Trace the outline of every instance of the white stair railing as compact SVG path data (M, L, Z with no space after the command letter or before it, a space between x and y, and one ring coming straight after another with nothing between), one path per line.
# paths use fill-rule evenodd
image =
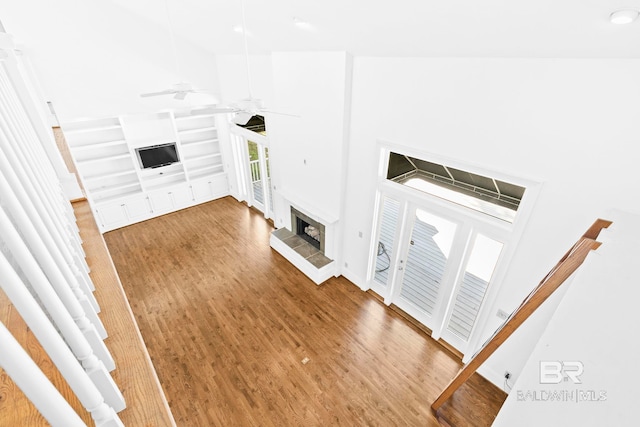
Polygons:
M6 112L9 128L15 141L22 142L18 146L23 160L33 165L32 171L37 178L37 183L42 187L44 194L50 201L51 208L55 211L60 219L61 225L65 227L68 237L73 240L74 247L84 256L74 216L68 202L65 198L60 183L56 178L55 171L41 143L27 143L39 140L32 121L23 120L28 117L25 106L19 98L16 90L12 86L8 76L0 76L0 86L4 96L0 100Z
M16 110L23 112L22 121L28 121L24 111L16 104L11 105L3 100L15 94L8 82L8 78L4 73L0 73L0 91L4 96L0 96L0 128L4 134L3 149L8 161L13 167L19 178L26 196L35 204L39 215L47 221L47 227L56 238L56 242L65 256L66 262L77 267L77 273L80 284L88 294L94 289L88 274L89 270L78 237L71 237L73 227L69 225L68 217L60 205L68 205L69 202L58 199L54 201L52 193L56 193L56 190L45 187L46 183L57 180L55 176L42 176L43 168L33 162L45 155L40 146L39 153L27 157L24 152L29 147L40 143L32 140L25 140L17 130L14 120L21 120L16 115ZM96 312L100 310L97 303L91 294L87 295Z
M101 362L94 356L86 358L79 363L65 342L50 322L47 316L20 278L3 253L0 257L0 286L4 291L51 359L80 401L83 406L91 415L97 426L124 426L115 412L116 407L120 410L124 409L124 398L112 393L103 395L94 382L104 380L99 375ZM98 373L93 379L89 376Z
M102 339L107 338L107 333L95 310L94 306L89 299L89 294L93 299L93 294L80 287L78 280L78 275L73 273L72 269L79 270L73 265L69 265L55 242L43 220L37 213L30 199L24 197L21 184L5 155L0 156L0 193L5 195L5 204L8 211L18 224L17 227L30 235L36 235L32 240L39 243L29 243L33 247L44 246L35 256L43 267L50 279L65 283L80 305L84 314L95 327ZM60 290L59 295L74 318L82 317L80 313L71 300L65 297L66 291ZM3 135L0 130L0 146L2 148L4 142ZM3 148L0 149L0 154L4 152ZM105 364L109 365L105 359Z
M94 290L72 207L65 197L52 160L44 148L52 149L47 143L42 118L37 113L37 103L31 96L30 85L21 71L12 43L0 32L0 286L64 378L68 385L99 427L118 427L123 425L116 412L125 409L124 398L108 371L115 368L115 364L103 341L108 334L98 316L99 306L93 294ZM14 340L2 340L0 360L29 392L28 396L45 417L55 419L54 425L84 425L62 404L57 404L59 394L52 393L50 384L33 391L39 383L45 384L38 373L31 375L33 382L28 382L14 372L31 363L17 358L25 359ZM30 374L40 370L30 366L25 368ZM6 350L5 341L11 341L12 351ZM58 408L53 408L45 400L53 401Z
M0 240L6 247L11 254L13 261L18 265L63 336L78 359L81 360L97 356L104 369L104 373L108 376L107 372L115 369L115 362L95 328L86 316L75 296L65 282L35 231L30 225L20 221L22 234L31 247L31 251L14 226L11 219L0 205ZM31 252L38 254L46 263L41 266ZM43 271L45 267L51 274L48 278Z

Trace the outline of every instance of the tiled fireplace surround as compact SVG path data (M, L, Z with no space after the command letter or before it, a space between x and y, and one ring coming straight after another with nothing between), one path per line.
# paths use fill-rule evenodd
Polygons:
M283 227L274 231L271 237L271 246L310 278L318 285L332 276L335 269L335 262L327 256L326 249L327 237L327 233L331 233L333 227L332 224L325 224L291 205L291 229ZM319 244L309 237L304 235L304 230L298 230L299 220L314 227L318 238Z

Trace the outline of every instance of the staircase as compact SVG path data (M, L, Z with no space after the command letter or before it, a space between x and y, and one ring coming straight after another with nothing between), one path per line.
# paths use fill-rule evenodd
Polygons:
M607 229L602 231L598 239L603 245L588 257L587 261L577 273L528 360L493 425L497 427L517 426L617 426L637 424L637 385L640 381L640 372L635 361L640 348L637 329L640 324L640 311L638 307L638 269L640 265L640 215L616 210L606 214L614 223ZM554 373L554 364L562 367Z

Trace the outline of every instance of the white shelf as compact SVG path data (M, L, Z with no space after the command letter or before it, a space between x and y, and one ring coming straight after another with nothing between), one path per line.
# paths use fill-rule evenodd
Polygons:
M112 192L110 191L118 192L121 190L125 190L129 188L132 189L136 188L139 192L140 188L141 190L139 182L135 182L125 183L118 185L106 186L89 190L96 196L102 193Z
M106 178L117 178L123 176L130 175L134 178L137 183L138 181L137 176L134 170L126 170L118 172L107 173L109 174L89 175L85 176L85 182L90 183L97 180L103 180Z
M219 141L218 139L207 139L203 140L199 140L188 142L182 142L182 146L185 147L189 147L201 144L211 143L215 143Z
M78 160L81 164L101 162L117 160L126 159L130 159L131 157L129 153L128 152L126 153L120 153L108 156L89 158L78 159Z
M128 145L124 139L117 139L119 140L114 140L89 144L91 143L85 144L77 144L73 146L73 148L80 151L89 150L94 150L100 148L108 148L121 145L126 147Z
M209 127L199 128L180 130L178 130L178 134L181 135L197 133L201 132L212 131L217 131L217 129L214 125Z
M200 156L196 158L194 158L187 160L187 164L192 163L201 162L205 160L210 159L221 158L223 154L219 153L210 153L212 154L208 154Z
M103 203L104 202L116 201L123 198L134 195L139 194L142 192L141 188L138 186L137 188L133 188L128 191L122 192L109 196L101 197L98 195L93 199L97 202Z
M228 184L225 173L215 114L185 110L177 112L165 112L132 115L68 123L62 127L89 199L100 218L100 226L102 231L125 225L228 194ZM153 169L141 169L135 148L175 141L180 161L169 165ZM216 177L215 192L211 188L210 177ZM170 203L166 196L166 191L173 195ZM127 205L124 215L119 205ZM200 178L210 183L205 186ZM198 193L198 197L193 196L194 191ZM134 215L139 210L142 214Z
M157 174L149 175L143 177L143 181L159 179L176 176L177 175L181 175L185 174L182 168L178 171L162 172Z
M200 178L208 176L223 175L224 171L222 165L213 165L211 166L205 167L193 170L189 173L189 177L191 180Z
M86 128L72 129L67 131L65 135L70 136L73 138L73 136L78 135L93 133L100 133L102 132L121 129L121 127L118 123L118 125L110 125L98 127Z
M168 175L160 179L156 179L152 181L144 183L145 190L150 191L159 189L164 188L170 185L186 182L187 180L185 174L176 174L172 175Z

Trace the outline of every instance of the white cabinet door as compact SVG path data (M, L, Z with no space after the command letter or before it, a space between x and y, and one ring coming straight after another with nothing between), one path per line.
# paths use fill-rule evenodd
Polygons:
M149 201L154 215L165 213L173 210L173 202L170 191L158 190L149 193Z
M194 204L194 198L192 194L191 185L185 184L178 186L174 187L171 191L171 195L173 200L174 205L174 209L181 209Z
M211 200L215 198L224 196L229 194L229 188L226 174L222 175L217 175L194 181L192 181L191 186L193 193L193 198L196 203L200 203L206 201Z
M209 200L213 197L212 185L210 179L205 179L203 180L193 181L191 184L191 189L193 193L193 199L198 203Z
M124 206L126 212L130 223L144 220L149 218L152 216L152 212L148 197L144 194L138 195L140 196L129 197L125 199Z
M151 209L148 198L144 193L142 193L115 201L98 204L96 208L97 218L101 231L105 232L111 230L150 218L152 216Z
M120 201L117 202L107 203L99 205L96 209L96 218L102 232L104 232L127 224L127 216L124 208L124 204Z
M189 184L185 184L173 186L165 189L153 191L149 193L149 199L154 216L165 213L181 209L194 203Z

